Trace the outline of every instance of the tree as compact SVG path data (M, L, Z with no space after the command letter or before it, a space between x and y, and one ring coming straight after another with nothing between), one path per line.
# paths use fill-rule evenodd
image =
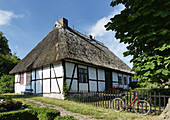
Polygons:
M8 45L8 41L4 35L3 37L3 34L0 30L0 77L4 74L9 74L10 70L19 62L19 60L16 56L16 54L13 54L12 56L11 51Z
M161 79L165 81L165 83L169 79L170 81L170 28L170 1L166 0L114 0L116 1L112 1L110 5L113 7L119 4L123 4L126 8L120 12L122 13L117 15L110 19L111 21L106 24L105 26L107 30L112 30L116 32L115 37L121 41L119 42L122 42L128 45L126 50L128 51L124 52L124 56L132 55L130 56L134 57L130 61L133 62L133 66L132 70L135 71L135 78L142 78L143 82L145 80L149 80L152 82L157 82Z
M4 35L3 37L3 34L0 30L0 54L4 54L5 55L10 53L12 51L9 49L8 42L8 41Z
M3 34L0 30L0 93L14 92L14 76L12 75L8 75L10 71L19 61L19 60L16 56L16 54L14 54L12 55L11 51L8 44L8 41L4 35L3 37Z

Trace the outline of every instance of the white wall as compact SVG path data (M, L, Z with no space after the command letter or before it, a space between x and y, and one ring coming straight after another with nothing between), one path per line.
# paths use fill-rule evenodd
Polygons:
M42 72L42 68L38 69L32 71L32 78L31 87L30 85L26 85L26 73L24 73L24 84L22 85L19 83L15 83L15 93L20 93L25 91L25 89L33 89L33 92L31 93L42 93L42 91L45 96L47 96L63 98L63 94L62 96L63 90L63 75L64 77L63 71L63 67L61 63L54 65L54 70L52 66L51 69L51 93L50 92L50 66L47 66L43 68L43 70ZM19 74L16 74L15 77L15 82L18 82L19 80ZM55 74L56 76L56 77L60 77L62 78L57 78L56 82ZM57 84L57 80L59 85L59 86ZM59 87L61 87L60 88L60 92L59 90ZM59 95L54 95L54 94L58 94ZM36 77L35 79L35 75L36 73ZM42 81L42 77L43 75L43 79ZM58 93L61 92L60 94ZM53 94L51 95L49 94Z

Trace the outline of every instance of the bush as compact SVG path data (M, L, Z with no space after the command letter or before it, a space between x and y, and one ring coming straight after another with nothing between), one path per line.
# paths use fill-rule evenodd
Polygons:
M78 120L72 116L68 116L70 115L66 116L62 116L64 117L60 116L58 116L53 120Z
M149 94L151 91L151 94L154 94L155 91L157 95L159 93L162 95L170 95L170 89L158 88L135 88L134 91L143 92L145 92Z
M27 120L52 120L56 117L60 115L60 112L54 109L44 108L33 108L35 109L26 110L14 111L6 113L1 113L0 116L0 120L24 120L22 119Z
M13 93L14 91L14 80L15 82L14 76L10 75L2 75L0 78L0 93Z
M22 102L19 101L7 100L0 105L2 106L8 110L11 111L9 110L13 110L18 109L22 107Z

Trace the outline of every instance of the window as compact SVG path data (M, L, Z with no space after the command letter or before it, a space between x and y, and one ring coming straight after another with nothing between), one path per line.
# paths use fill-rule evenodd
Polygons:
M23 85L24 83L24 73L21 73L20 78L20 84Z
M122 85L122 80L121 76L118 76L118 81L119 85Z
M87 73L87 69L83 68L78 68L79 82L80 83L87 83L88 82Z
M124 77L124 85L127 85L127 79L128 78Z
M26 85L29 85L31 80L31 72L27 72L26 75Z
M129 79L129 85L132 81L131 77L130 76Z

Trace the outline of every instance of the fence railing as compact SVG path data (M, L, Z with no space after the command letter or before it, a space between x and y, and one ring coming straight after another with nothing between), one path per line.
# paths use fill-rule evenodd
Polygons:
M168 99L170 96L166 95L161 95L160 93L152 92L145 92L129 91L123 92L125 91L109 90L110 91L94 92L77 92L69 91L67 94L68 101L69 100L71 100L87 104L90 104L96 106L107 108L111 108L111 103L112 99L113 99L117 97L121 97L122 91L125 95L125 97L127 104L130 104L134 99L137 95L138 96L140 100L141 99L145 100L149 102L151 106L151 114L161 114L165 108L168 102ZM127 110L129 111L133 111L133 109L131 108Z

